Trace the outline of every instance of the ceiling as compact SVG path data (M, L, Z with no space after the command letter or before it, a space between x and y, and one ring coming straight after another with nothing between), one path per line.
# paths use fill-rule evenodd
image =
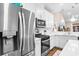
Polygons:
M67 22L71 21L69 19L73 16L75 16L75 18L79 19L79 4L77 3L47 3L49 4L44 4L44 8L50 12L54 13L58 13L59 12L63 14L66 22Z
M29 3L30 7L32 7L33 10L34 8L38 8L38 7L43 8L52 13L53 15L54 13L58 13L58 12L62 13L64 15L64 18L66 22L69 22L71 17L72 17L72 15L75 16L75 18L79 19L79 3ZM27 6L28 4L26 5ZM28 6L29 7L29 6ZM32 6L33 6L33 7Z

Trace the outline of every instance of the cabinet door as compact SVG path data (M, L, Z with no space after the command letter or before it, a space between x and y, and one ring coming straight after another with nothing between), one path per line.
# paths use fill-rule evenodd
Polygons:
M67 39L65 37L61 36L52 36L50 40L50 49L52 49L54 47L58 47L63 48L65 45L67 41Z
M55 46L53 36L51 36L50 39L50 50Z
M18 6L17 8L14 4L10 3L8 6L8 11L7 9L8 13L9 14L3 13L7 16L5 17L8 17L7 20L8 24L7 22L7 30L5 30L3 36L10 35L16 35L16 31L18 31ZM4 20L5 22L5 19Z
M57 43L56 46L62 48L64 48L65 45L67 40L65 36L56 36L56 41L55 42Z
M59 39L59 46L60 48L64 48L65 44L66 46L67 40L64 36L63 38ZM62 40L61 41L61 39L62 39Z
M36 38L35 41L35 56L41 56L41 38Z

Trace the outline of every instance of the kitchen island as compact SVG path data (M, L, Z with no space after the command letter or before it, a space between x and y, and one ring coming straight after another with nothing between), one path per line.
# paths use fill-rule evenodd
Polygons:
M62 51L59 56L79 56L79 50L78 52L79 48L79 40L69 40L68 43L67 43Z

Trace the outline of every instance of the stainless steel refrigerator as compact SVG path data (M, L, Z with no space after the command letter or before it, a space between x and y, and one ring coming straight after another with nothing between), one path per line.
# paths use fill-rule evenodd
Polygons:
M16 50L18 50L19 47L18 44L15 43L18 43L17 39L18 25L18 8L12 3L0 3L0 55L8 54L8 52L11 56L12 53L10 53ZM16 37L16 38L15 39L15 37ZM17 48L16 49L16 47L17 47Z
M34 24L35 14L31 12L30 11L23 8L20 8L19 15L19 25L20 39L20 43L21 55L23 56L24 55L28 55L28 53L32 53L30 52L34 51Z
M7 4L3 3L0 3L0 55L6 54L10 56L15 56L19 55L17 56L23 55L21 56L26 55L31 52L34 51L34 24L35 14L32 12L21 7L17 7L14 3L5 3Z

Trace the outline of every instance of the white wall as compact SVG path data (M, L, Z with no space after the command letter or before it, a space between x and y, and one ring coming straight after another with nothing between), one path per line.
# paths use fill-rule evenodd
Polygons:
M54 21L55 29L58 30L58 28L60 25L63 26L61 25L65 26L65 22L64 17L62 13L55 13L54 16Z
M45 10L45 16L44 16L46 20L46 24L47 34L52 34L54 26L54 15L53 14L48 12L48 11Z
M36 17L38 18L46 21L46 28L45 28L47 31L46 35L47 34L51 34L53 31L54 17L54 15L46 10L44 9L39 9L38 11L37 9Z
M35 13L35 17L40 18L38 19L46 20L46 28L44 29L47 29L48 35L50 31L50 34L53 29L53 25L54 15L46 10L44 9L44 5L43 5L39 3L40 4L32 3L27 3L23 5L23 8L27 9ZM42 28L41 30L40 28L41 32L43 32Z

